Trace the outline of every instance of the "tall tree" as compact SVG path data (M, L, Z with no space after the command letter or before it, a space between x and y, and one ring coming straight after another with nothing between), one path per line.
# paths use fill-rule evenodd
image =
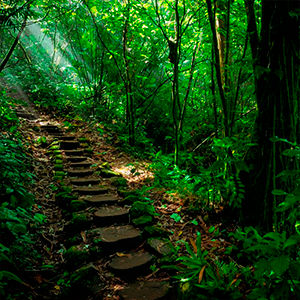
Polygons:
M243 203L243 215L248 218L248 225L260 225L265 230L272 230L273 225L277 223L277 218L275 210L281 198L272 194L272 190L281 189L290 192L295 188L296 182L292 180L283 181L276 176L284 170L299 169L299 164L296 159L292 159L288 156L282 155L283 151L289 149L291 145L282 141L275 143L273 137L278 137L299 144L300 140L300 127L299 84L300 80L299 71L299 5L297 1L262 1L261 37L258 37L255 24L253 23L255 15L253 6L254 0L244 0L248 11L248 17L250 32L250 41L255 67L257 105L258 111L253 134L253 141L257 144L250 148L245 158L250 170L248 176L242 176L247 186L245 201Z

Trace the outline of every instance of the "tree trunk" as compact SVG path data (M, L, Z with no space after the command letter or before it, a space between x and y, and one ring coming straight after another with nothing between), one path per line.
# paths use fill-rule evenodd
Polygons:
M289 144L281 142L271 142L270 138L277 136L292 142L300 143L299 100L299 84L300 80L299 71L299 50L298 46L299 40L299 22L292 12L298 8L298 2L282 1L262 1L262 18L260 42L257 52L257 64L255 68L255 75L257 79L256 91L258 112L253 135L253 140L257 145L250 148L245 159L250 169L249 174L241 174L241 178L246 184L246 195L242 205L243 215L246 220L246 225L259 226L265 231L271 231L276 225L276 214L274 210L282 199L270 193L275 189L282 189L289 193L295 186L296 182L284 182L276 177L280 172L297 168L297 160L280 154L286 149L291 148ZM255 55L256 48L250 35L252 54Z

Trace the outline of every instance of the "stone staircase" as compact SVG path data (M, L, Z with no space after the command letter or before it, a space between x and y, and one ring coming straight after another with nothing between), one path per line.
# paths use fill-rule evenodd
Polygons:
M163 254L168 254L171 250L159 239L147 240L142 228L137 228L130 223L130 207L124 205L114 186L110 184L111 180L121 176L105 166L95 163L92 146L84 136L79 138L74 135L66 133L57 126L50 124L40 126L41 131L53 141L50 148L54 166L54 180L58 182L60 187L56 195L56 201L63 211L67 220L64 230L66 251L64 257L66 270L70 273L73 284L71 290L72 296L76 295L76 299L104 299L101 293L107 283L104 274L110 272L112 277L120 278L125 284L116 290L114 299L133 300L166 300L175 299L169 282L151 280L151 265ZM18 115L29 120L36 120L35 115L19 110ZM88 298L91 294L99 296L95 298ZM99 268L99 260L103 261Z

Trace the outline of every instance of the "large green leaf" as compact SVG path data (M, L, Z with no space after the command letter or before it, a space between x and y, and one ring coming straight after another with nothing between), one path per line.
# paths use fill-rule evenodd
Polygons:
M25 234L27 231L27 229L25 225L13 222L6 222L6 226L11 232L16 233L21 233Z
M281 255L281 256L270 261L270 266L271 266L273 270L277 277L278 276L282 276L283 273L289 268L290 264L290 257L287 255Z

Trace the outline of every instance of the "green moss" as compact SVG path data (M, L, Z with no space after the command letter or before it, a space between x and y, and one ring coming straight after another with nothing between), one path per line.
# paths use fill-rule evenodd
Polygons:
M105 169L101 169L101 176L105 178L118 177L122 175L120 173Z
M113 186L121 188L121 187L125 188L123 187L127 187L127 180L125 178L121 177L112 177L111 179L111 183Z
M85 207L86 209L88 205L85 201L79 200L73 200L72 202L71 200L70 207L70 211L73 212L77 212L85 209Z
M66 173L62 171L55 171L54 174L54 176L63 176L61 177L66 176Z
M60 146L58 145L54 145L49 148L51 150L58 150Z
M55 164L54 166L54 170L57 171L63 171L63 165L61 164Z
M88 154L89 154L93 153L93 149L89 148L88 148L83 151Z
M86 262L89 257L89 253L85 245L73 245L75 246L71 246L64 254L64 259L66 260L66 264L68 267L75 268L81 265L85 262Z
M140 225L144 225L149 224L152 222L152 216L148 215L144 215L140 217L132 220L133 223L138 226Z
M61 159L57 159L57 158L56 156L55 164L63 164L63 160Z
M86 229L92 224L92 220L88 218L87 213L83 212L79 212L77 213L73 213L73 217L71 221L67 224L67 231L70 233L74 233L79 232Z
M164 229L157 226L146 226L145 229L144 233L146 236L153 237L157 236L166 237L169 235L170 235L170 233Z
M83 137L77 139L79 140L77 141L82 142L88 142L87 138Z
M87 143L81 143L81 147L84 148L88 148L89 146L89 144Z

